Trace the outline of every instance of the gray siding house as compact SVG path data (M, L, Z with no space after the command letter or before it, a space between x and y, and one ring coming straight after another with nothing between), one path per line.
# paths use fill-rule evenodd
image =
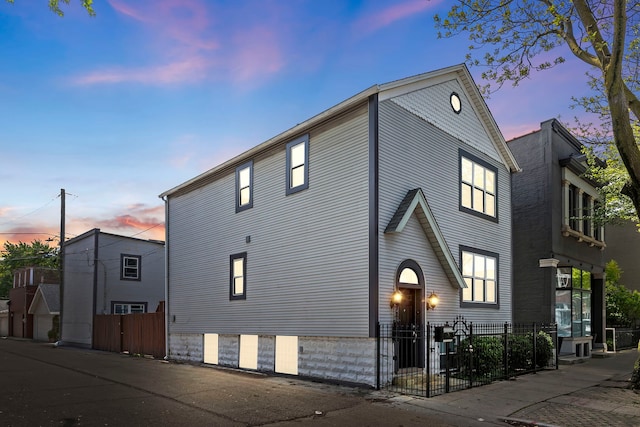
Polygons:
M519 169L465 65L459 65L371 87L228 161L160 195L166 202L168 274L168 358L376 385L376 326L396 321L415 325L453 320L459 314L472 321L506 322L512 319L511 174ZM435 310L426 310L426 298L434 292L441 301ZM402 292L403 299L394 307L390 302L395 292Z
M158 306L165 298L165 259L164 242L139 239L102 232L98 229L94 229L65 242L63 249L64 270L63 285L61 292L62 310L61 329L61 340L63 344L87 347L92 347L93 319L96 314L120 314L154 312Z
M512 178L514 237L514 269L518 273L513 288L514 322L556 322L561 343L560 353L589 358L593 346L602 346L605 325L604 296L604 229L593 221L593 213L599 202L599 195L594 183L583 175L587 169L581 143L556 120L552 119L541 123L540 130L513 139L507 144L524 170Z

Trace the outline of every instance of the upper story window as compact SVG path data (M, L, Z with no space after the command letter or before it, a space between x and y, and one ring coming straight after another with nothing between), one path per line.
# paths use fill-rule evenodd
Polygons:
M230 299L246 299L246 266L247 254L245 251L244 253L236 254L230 256Z
M253 206L253 162L251 161L236 168L235 176L236 186L236 213L250 208Z
M461 254L462 275L467 286L462 292L462 299L463 303L477 303L497 305L498 301L498 284L497 280L498 274L498 255L493 253L467 248L462 248Z
M308 153L309 141L308 135L305 135L291 142L286 145L286 167L287 171L286 184L286 195L308 188L308 175L309 157Z
M141 280L141 256L134 255L122 254L121 257L121 280Z
M460 158L460 180L461 184L460 195L460 209L467 212L488 218L497 222L496 206L497 200L497 169L489 164L467 153L461 151Z
M597 219L600 203L598 200L598 192L591 184L566 167L563 167L562 172L563 177L562 184L562 234L566 237L574 237L580 242L584 242L592 246L600 248L604 248L604 229Z

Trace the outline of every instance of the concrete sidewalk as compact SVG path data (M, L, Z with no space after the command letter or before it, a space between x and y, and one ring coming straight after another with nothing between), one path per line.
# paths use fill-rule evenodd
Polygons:
M430 416L439 415L439 419L449 424L462 426L491 425L539 425L571 427L576 426L640 426L640 394L626 388L632 372L634 363L640 354L634 350L627 350L614 354L608 354L604 357L594 357L578 364L560 365L558 370L544 371L534 374L520 376L513 380L497 382L489 385L456 392L428 399L408 396L387 396L394 405L409 407Z

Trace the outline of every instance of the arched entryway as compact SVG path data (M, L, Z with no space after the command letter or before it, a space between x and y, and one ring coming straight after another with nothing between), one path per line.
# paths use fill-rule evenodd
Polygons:
M397 357L397 369L416 367L424 367L424 306L423 302L425 285L423 272L418 263L410 259L402 262L396 272L396 289L402 293L402 298L396 309L395 318L397 329L398 344L396 357Z

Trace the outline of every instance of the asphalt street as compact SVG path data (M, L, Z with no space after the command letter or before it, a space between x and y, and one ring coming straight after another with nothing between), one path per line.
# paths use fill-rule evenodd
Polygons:
M10 338L0 340L0 383L4 392L0 404L0 426L269 426L288 427L302 425L327 426L456 426L460 427L497 426L547 426L580 427L591 426L640 427L640 394L626 387L639 352L631 350L591 358L579 364L562 365L556 370L549 370L431 398L401 395L369 389L343 386L305 380L295 377L278 376L193 364L184 364L98 351L72 348Z
M364 389L333 385L290 378L161 361L118 354L62 347L25 340L0 339L0 380L4 390L4 398L0 400L0 426L258 426L312 424L322 426L358 425L423 426L449 426L435 414L425 414L421 409L394 405Z

